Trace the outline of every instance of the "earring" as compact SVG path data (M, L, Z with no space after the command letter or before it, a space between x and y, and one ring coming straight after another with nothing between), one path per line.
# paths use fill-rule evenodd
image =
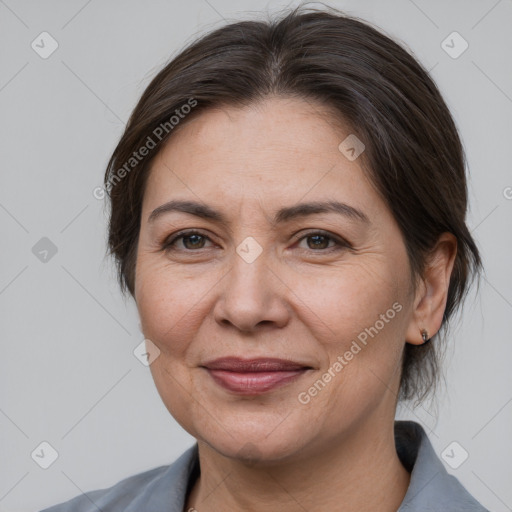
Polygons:
M421 331L421 335L423 340L423 344L424 344L430 341L430 338L428 337L428 333L426 329L422 329Z

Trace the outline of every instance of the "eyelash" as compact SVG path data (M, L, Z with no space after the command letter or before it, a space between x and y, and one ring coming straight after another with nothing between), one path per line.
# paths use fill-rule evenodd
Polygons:
M317 250L311 249L305 249L313 252L328 253L345 249L350 249L353 247L346 241L321 230L312 231L296 239L299 244L301 241L310 237L319 235L335 242L335 246L329 248ZM195 235L198 235L208 240L212 241L208 236L199 231L193 230L188 230L179 232L170 238L165 240L162 244L161 248L166 252L176 251L174 244L180 239ZM185 249L181 251L190 253L197 252L203 248L196 250Z

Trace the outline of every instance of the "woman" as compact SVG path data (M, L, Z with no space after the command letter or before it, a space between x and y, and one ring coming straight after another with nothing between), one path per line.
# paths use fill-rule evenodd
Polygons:
M289 511L482 511L486 510L444 469L422 427L413 421L394 421L398 400L423 399L434 390L438 369L436 350L450 317L461 305L471 280L481 269L480 255L465 223L467 202L464 153L454 122L436 86L418 62L400 46L364 22L337 12L298 9L271 23L243 22L226 26L189 45L158 74L144 92L109 163L104 181L111 201L109 247L118 264L121 287L135 299L146 341L148 362L159 394L171 414L198 442L172 464L132 476L112 487L80 496L47 511Z

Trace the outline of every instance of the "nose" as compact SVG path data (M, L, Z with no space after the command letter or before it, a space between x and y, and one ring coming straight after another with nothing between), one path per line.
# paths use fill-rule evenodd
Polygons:
M231 269L218 285L220 288L218 297L214 309L214 319L223 326L231 326L243 332L256 332L263 329L282 328L288 323L290 316L290 311L286 300L289 290L279 275L275 265L269 266L269 260L266 256L264 250L253 262L247 262L235 251L233 255L233 263Z

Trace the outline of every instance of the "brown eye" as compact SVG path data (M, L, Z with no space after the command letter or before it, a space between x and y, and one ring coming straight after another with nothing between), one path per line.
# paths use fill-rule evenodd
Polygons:
M193 231L179 233L175 236L163 243L162 249L164 249L167 251L177 250L194 251L198 249L202 249L205 247L204 244L206 240L211 240L206 236L199 232ZM177 243L180 239L182 242L183 248L177 247Z
M202 235L195 234L191 234L193 235L189 235L180 237L183 241L184 246L188 249L193 249L202 248L204 244L204 237L202 237ZM188 241L190 245L188 247L187 245L187 241Z
M309 248L314 249L325 249L328 247L329 241L329 237L327 237L323 235L310 235L305 238L308 239L313 242L310 244L308 243Z
M344 248L349 248L350 246L348 243L331 235L327 233L321 232L313 232L306 235L299 239L300 244L303 240L307 240L307 249L318 252L329 252L333 250L340 250ZM333 245L328 246L332 241Z

